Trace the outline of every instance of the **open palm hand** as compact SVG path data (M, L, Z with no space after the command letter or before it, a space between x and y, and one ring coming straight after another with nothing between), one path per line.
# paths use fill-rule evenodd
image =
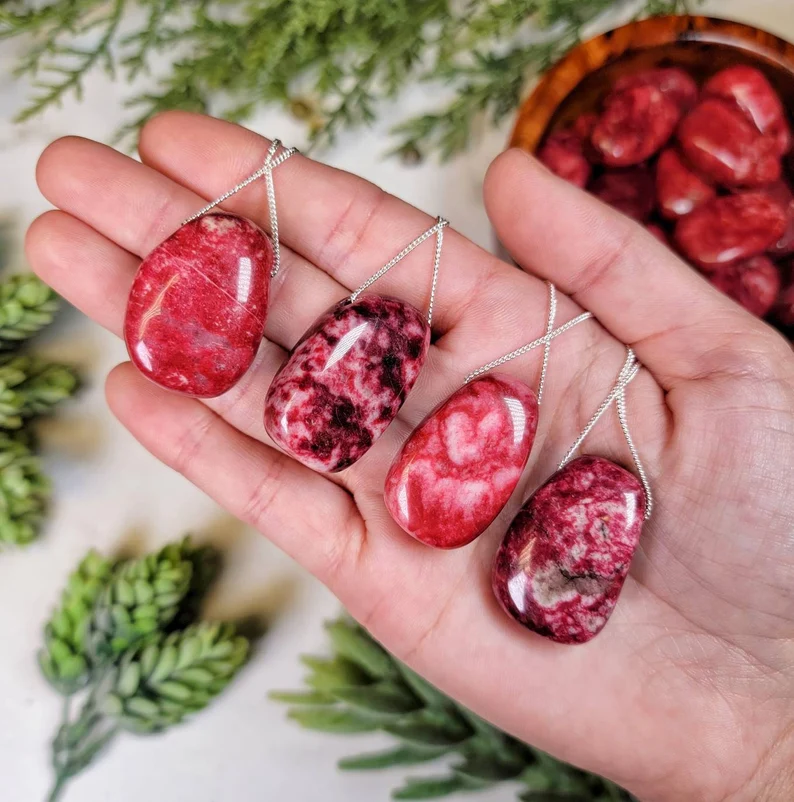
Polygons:
M789 798L794 776L794 355L785 340L718 293L640 227L551 175L524 153L510 152L495 161L485 183L486 205L499 236L524 270L507 265L452 230L445 237L430 354L416 387L390 429L356 465L330 478L314 473L270 446L262 422L265 393L287 351L321 312L345 296L431 223L433 219L363 180L296 155L276 172L283 268L274 285L265 341L254 366L231 392L208 403L168 393L146 382L128 362L108 377L107 396L114 413L147 448L288 552L320 578L385 646L449 694L508 731L564 759L608 776L646 800L770 800ZM43 194L58 208L32 223L27 243L30 262L45 281L102 325L120 335L126 299L140 259L193 212L261 164L270 143L245 129L197 115L170 112L149 123L141 136L142 165L100 144L70 137L53 143L40 159L38 178ZM527 632L503 615L490 589L490 565L499 540L523 499L549 476L615 381L624 359L626 342L646 367L628 390L629 420L655 492L655 504L614 616L601 635L585 646L561 647ZM472 546L453 552L435 552L409 538L391 521L382 499L384 476L401 443L428 412L460 385L469 371L544 333L547 295L542 278L561 289L558 324L588 308L597 317L554 340L537 439L521 485L496 523ZM416 249L374 289L427 307L432 244ZM591 433L584 450L631 465L615 415L609 415ZM223 205L267 227L266 188L258 182ZM541 369L537 350L501 369L536 386Z

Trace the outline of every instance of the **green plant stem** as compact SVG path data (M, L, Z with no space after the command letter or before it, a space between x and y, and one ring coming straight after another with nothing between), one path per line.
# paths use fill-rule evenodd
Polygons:
M62 705L62 720L52 746L52 763L55 774L53 786L47 798L48 802L59 799L70 779L89 766L117 734L118 726L110 722L98 712L96 705L97 689L103 685L104 674L86 699L77 719L72 722L70 714L71 700L68 696Z
M68 781L66 777L61 776L57 778L47 798L47 802L57 802L61 797Z

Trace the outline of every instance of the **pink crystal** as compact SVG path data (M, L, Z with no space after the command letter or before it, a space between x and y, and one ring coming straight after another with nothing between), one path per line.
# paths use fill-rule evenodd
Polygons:
M273 262L273 249L269 237L250 221L230 214L217 213L205 215L182 226L144 259L135 277L127 306L124 335L131 360L146 377L162 387L198 397L215 397L229 390L250 367L263 336L267 308L270 272Z
M522 382L508 376L488 375L473 381L461 388L426 418L412 434L395 460L386 479L385 502L394 520L408 533L424 543L439 548L458 548L472 541L490 525L508 501L518 482L528 459L537 428L538 406L534 392Z
M571 462L547 481L525 504L512 523L497 553L493 573L493 585L496 596L507 613L527 628L556 642L568 644L583 643L594 637L604 626L612 613L625 580L642 528L646 497L640 481L632 474L608 460L585 455Z
M336 472L350 466L366 453L394 419L419 375L429 347L430 331L423 315L411 305L396 298L376 295L363 295L354 302L345 299L320 317L295 347L275 377L267 395L264 420L267 432L278 445L308 467L319 471Z

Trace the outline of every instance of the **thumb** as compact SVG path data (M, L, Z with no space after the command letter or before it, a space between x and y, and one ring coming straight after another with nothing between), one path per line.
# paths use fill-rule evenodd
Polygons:
M499 237L522 268L551 281L596 316L616 338L634 348L638 357L667 391L683 381L737 369L737 348L749 353L758 350L746 347L753 334L773 340L773 331L726 298L640 225L551 173L529 154L512 149L496 159L487 173L484 190L486 209Z

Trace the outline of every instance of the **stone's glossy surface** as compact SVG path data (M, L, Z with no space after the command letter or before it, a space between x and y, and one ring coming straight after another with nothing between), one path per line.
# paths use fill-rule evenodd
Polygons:
M716 195L716 190L689 168L675 149L667 149L660 155L656 168L656 186L658 202L662 215L669 219L676 219L686 215Z
M782 169L777 144L773 137L760 133L739 109L720 99L708 98L700 103L682 122L678 131L678 137L682 151L690 164L706 177L715 182L730 187L758 187L780 179Z
M613 90L618 92L639 86L653 86L657 88L681 110L686 111L693 107L697 101L699 94L698 86L692 77L682 69L673 67L667 68L657 68L629 74L618 79L614 85Z
M263 335L267 308L270 272L273 264L273 248L269 237L249 220L229 214L218 213L205 215L182 226L144 259L136 275L128 301L124 329L125 339L131 360L145 376L162 387L198 397L215 397L229 390L251 366Z
M553 476L528 500L512 523L497 553L493 574L493 587L498 600L509 615L534 632L564 644L584 643L596 635L605 625L615 606L640 537L644 517L645 495L640 481L632 474L608 460L599 457L585 456L574 460Z
M665 145L672 135L681 116L680 108L656 87L646 84L611 93L605 101L604 110L592 132L592 142L606 165L612 167L622 167L636 165L651 157Z
M342 301L320 317L295 347L275 377L267 394L264 421L269 435L279 446L313 470L335 473L348 467L362 457L394 419L419 375L429 347L430 331L424 316L411 305L396 298L377 295L363 295L354 302Z
M725 266L764 252L778 242L785 232L787 225L787 215L781 205L764 193L758 192L747 192L734 195L717 197L705 203L678 221L675 231L675 239L682 252L705 271L716 271Z
M775 303L781 288L781 277L779 269L770 259L763 255L759 255L723 268L709 276L712 283L719 289L757 317L765 317L770 311Z
M538 408L536 395L526 384L508 376L486 375L462 387L425 419L407 441L391 467L385 483L385 502L393 518L405 531L424 543L439 548L458 548L472 541L490 525L508 501L518 482L528 459L537 428Z
M738 65L721 71L713 76L705 85L703 90L705 95L718 97L736 104L762 133L769 134L775 139L778 155L783 155L790 149L792 140L790 127L786 119L786 114L781 98L761 71L746 65Z

